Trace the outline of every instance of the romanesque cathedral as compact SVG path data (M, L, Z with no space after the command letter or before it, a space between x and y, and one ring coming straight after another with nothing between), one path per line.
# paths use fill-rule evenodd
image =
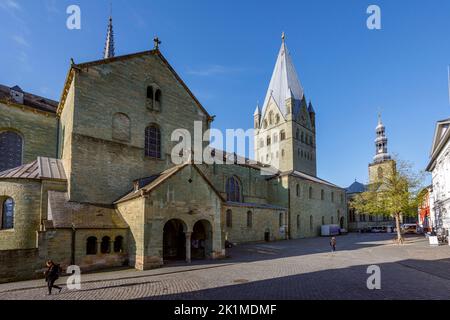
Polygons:
M142 270L161 266L172 260L216 259L225 257L228 243L286 240L319 235L321 224L336 224L347 229L347 208L345 190L318 177L316 167L316 111L305 95L283 37L273 73L262 108L257 107L253 115L255 134L255 162L246 159L229 164L184 162L176 165L171 160L171 151L175 145L170 134L180 128L193 132L195 122L200 122L204 132L211 127L213 118L185 84L160 51L157 38L153 50L115 57L111 20L103 59L84 63L70 63L60 101L54 101L24 91L18 86L0 86L0 280L8 281L39 276L46 259L53 259L64 266L79 265L83 271L118 266L129 266ZM222 160L231 156L220 150L211 150L212 157ZM269 167L276 169L269 175L261 173Z

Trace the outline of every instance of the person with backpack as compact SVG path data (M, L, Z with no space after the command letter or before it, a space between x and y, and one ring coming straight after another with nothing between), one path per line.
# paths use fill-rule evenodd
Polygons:
M52 291L53 288L58 289L60 293L62 289L63 288L54 284L57 279L58 279L61 272L61 268L59 264L55 264L52 260L48 260L46 264L47 268L47 270L45 273L45 279L47 283L48 289L48 295L51 295Z

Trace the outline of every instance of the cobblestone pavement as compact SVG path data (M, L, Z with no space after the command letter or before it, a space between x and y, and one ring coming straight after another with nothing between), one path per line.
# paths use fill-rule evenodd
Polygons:
M227 251L231 258L219 261L199 261L189 265L181 263L150 271L123 270L82 275L82 290L69 290L65 288L59 293L47 297L45 285L42 280L13 283L0 285L0 300L7 299L77 300L94 299L223 299L227 300L250 299L450 299L450 246L430 247L424 237L410 237L404 246L393 245L393 235L383 234L352 234L338 237L338 251L334 253L330 252L327 238L319 238L295 240L272 243L240 245ZM367 267L374 264L381 268L381 290L368 290L366 284L368 276ZM65 283L65 279L60 279L58 283Z

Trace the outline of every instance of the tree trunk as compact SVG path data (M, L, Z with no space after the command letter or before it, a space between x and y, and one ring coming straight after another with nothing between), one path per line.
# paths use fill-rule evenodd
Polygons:
M395 213L396 226L397 232L397 242L398 244L402 244L403 242L403 238L401 233L400 222L400 213Z

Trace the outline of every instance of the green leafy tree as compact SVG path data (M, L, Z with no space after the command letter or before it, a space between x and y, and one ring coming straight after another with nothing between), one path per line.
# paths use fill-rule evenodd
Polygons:
M412 169L411 163L396 159L392 172L386 172L378 182L370 184L366 192L356 195L351 202L350 206L360 213L364 213L372 215L383 215L387 214L395 218L397 233L397 243L403 243L403 239L400 226L400 222L401 216L417 216L418 205L422 202L423 195L420 191L422 190L423 172L417 173Z

